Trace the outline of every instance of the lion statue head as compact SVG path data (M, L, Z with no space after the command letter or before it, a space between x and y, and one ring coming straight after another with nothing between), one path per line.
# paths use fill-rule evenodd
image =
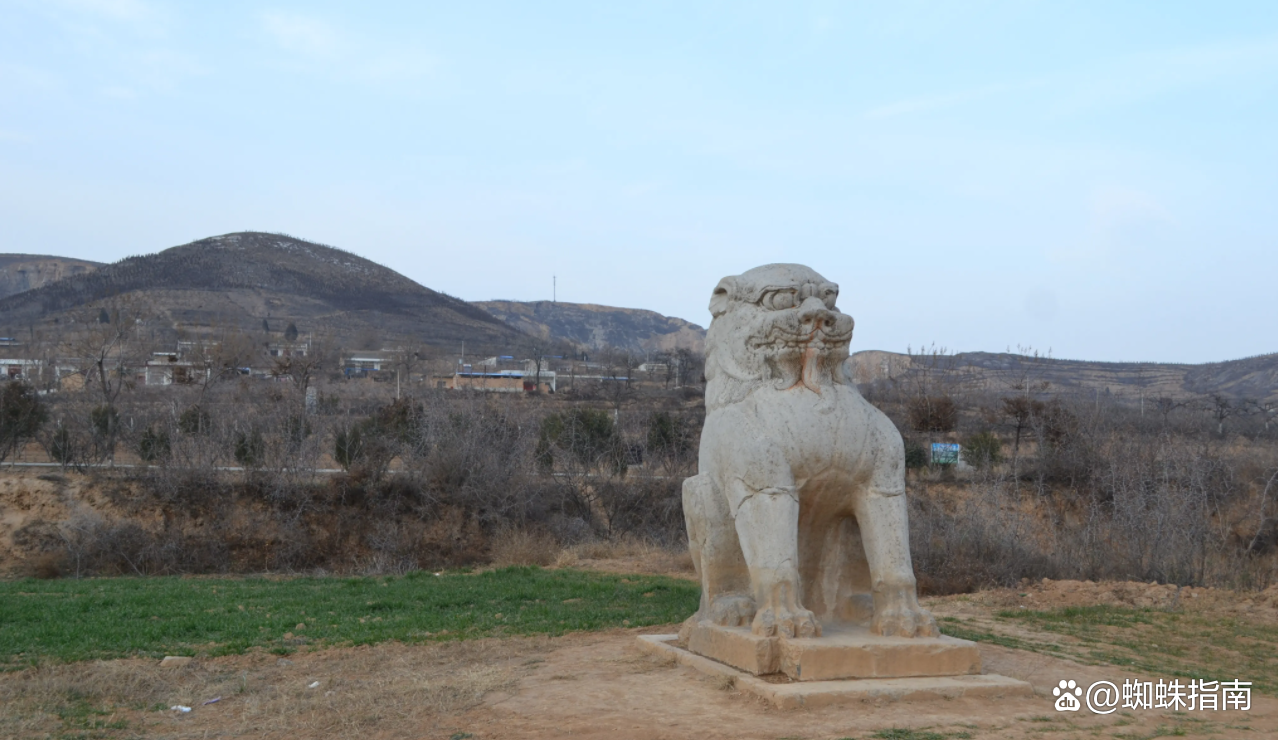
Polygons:
M795 264L772 264L754 268L740 275L723 278L715 288L710 303L712 318L706 340L707 408L711 410L743 400L752 391L767 383L780 390L797 387L821 395L822 389L849 383L844 367L854 326L853 318L836 309L838 286L808 267Z

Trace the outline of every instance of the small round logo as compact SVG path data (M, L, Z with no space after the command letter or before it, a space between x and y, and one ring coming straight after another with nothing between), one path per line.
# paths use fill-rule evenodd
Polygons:
M1052 692L1054 696L1058 697L1055 702L1056 711L1079 711L1081 707L1079 699L1083 694L1082 688L1072 679L1067 681L1062 679L1057 686L1053 688Z

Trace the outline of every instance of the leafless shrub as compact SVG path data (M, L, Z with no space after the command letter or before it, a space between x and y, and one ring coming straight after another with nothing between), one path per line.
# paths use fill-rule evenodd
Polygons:
M555 564L562 550L560 544L547 533L534 530L520 530L512 529L500 532L493 540L491 551L492 562L496 565L530 565L547 566Z
M1032 447L1019 466L998 466L978 471L965 486L937 486L922 475L913 476L911 508L912 543L922 584L934 591L966 590L983 585L1013 585L1022 578L1130 579L1191 585L1264 586L1274 577L1273 559L1263 560L1249 535L1265 528L1264 502L1250 503L1261 492L1263 477L1254 459L1259 450L1222 443L1209 433L1193 436L1169 433L1164 426L1144 427L1134 424L1129 411L1098 403L1073 405L1059 399L1035 404L1025 423Z

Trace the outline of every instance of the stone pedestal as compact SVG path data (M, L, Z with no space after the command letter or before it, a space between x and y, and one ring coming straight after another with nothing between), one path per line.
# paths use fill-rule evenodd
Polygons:
M800 638L757 637L746 627L725 627L702 621L687 631L687 648L690 652L718 661L756 676L783 673L796 681L819 681L843 679L922 677L939 677L978 674L982 671L980 657L975 643L950 637L926 638L881 637L862 626L850 624L824 627L822 637Z
M967 674L813 680L818 665L810 660L819 653L799 654L795 672L801 674L805 680L796 680L783 672L756 674L692 652L680 646L678 635L639 635L638 646L646 652L665 657L706 674L730 680L737 689L754 694L782 709L808 708L871 701L933 701L944 699L984 697L993 700L1009 697L1033 695L1033 689L1027 682L999 675L967 673ZM959 658L971 643L950 638L935 640L914 640L948 644L959 643L961 649L947 648L948 657L932 664L958 668L962 662ZM701 639L739 647L749 644L747 640L707 632L700 635ZM864 648L860 657L891 655L892 649L876 653L875 648ZM923 648L897 665L902 666L927 654ZM756 668L767 667L768 663L756 664ZM972 665L979 669L978 656ZM836 649L825 656L837 654ZM763 648L765 655L770 648Z

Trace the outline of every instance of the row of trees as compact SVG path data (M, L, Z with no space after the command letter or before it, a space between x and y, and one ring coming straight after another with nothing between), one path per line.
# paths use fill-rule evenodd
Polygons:
M133 522L100 519L59 524L38 546L74 559L74 572L156 572L369 567L400 569L482 561L489 541L509 528L539 530L565 543L633 535L673 544L681 535L680 485L695 465L695 438L701 419L671 395L618 415L615 408L545 396L421 391L388 400L385 386L357 385L370 394L321 394L308 414L301 389L289 383L221 383L206 389L162 388L130 393L108 408L86 393L40 396L17 382L3 388L34 410L20 435L40 442L49 455L71 467L109 460L108 441L116 445L116 469L89 467L92 474L124 480L131 493L119 505L139 514Z
M1022 578L1112 578L1179 583L1262 587L1278 579L1278 509L1271 500L1278 494L1278 445L1268 424L1270 404L1214 395L1178 398L1126 399L1106 393L1057 388L1044 377L1042 361L1032 355L1013 358L1000 370L977 373L940 351L912 358L911 367L863 387L866 394L895 420L907 442L907 462L918 471L910 477L912 544L921 582L936 591L959 591L987 584L1013 585ZM960 441L972 471L957 481L953 470L929 467L925 446L931 441Z
M67 466L109 460L124 450L143 467L129 469L137 507L164 511L163 528L119 530L121 523L83 522L59 529L62 545L85 570L196 570L329 567L409 568L483 559L486 545L511 527L542 531L562 543L635 534L674 545L683 539L679 486L694 470L702 411L694 388L641 390L630 381L638 364L618 354L607 379L577 384L554 398L407 390L396 400L383 384L329 385L320 359L309 370L291 365L272 382L248 382L229 372L182 388L133 389L103 361L85 393L42 396L18 383L6 383L0 394L0 455L11 455L32 439ZM907 441L913 542L920 580L941 591L1033 577L1132 578L1189 583L1267 584L1271 579L1278 540L1278 455L1272 434L1255 403L1216 398L1148 401L1144 406L1100 393L1065 392L1035 374L1032 361L977 380L938 355L888 379L863 385L864 394L896 421ZM962 482L927 466L926 443L959 440L974 471ZM316 472L330 465L343 469L337 476ZM217 522L241 521L233 532Z

